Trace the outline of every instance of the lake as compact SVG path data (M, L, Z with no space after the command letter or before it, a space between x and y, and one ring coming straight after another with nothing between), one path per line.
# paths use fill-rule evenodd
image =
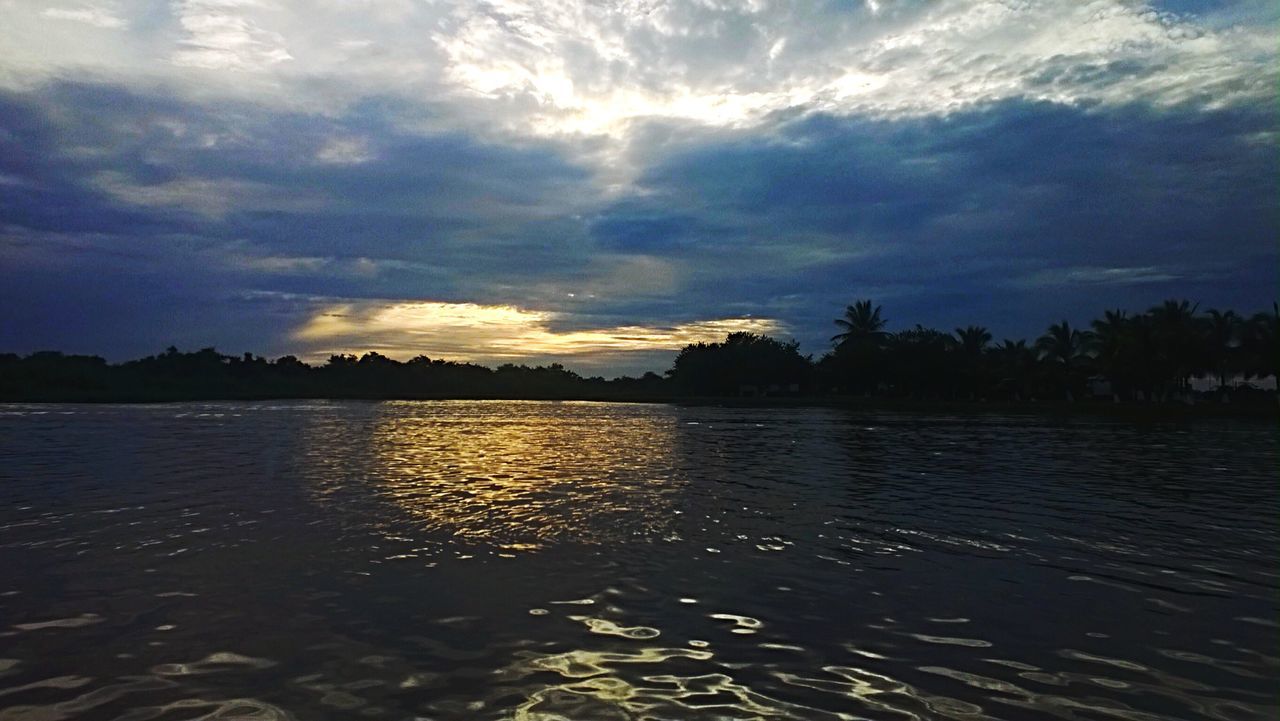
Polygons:
M762 409L590 403L445 401L200 403L122 406L0 405L0 721L76 719L529 719L1268 719L1280 718L1280 455L1274 424L1224 420L1139 424L1080 417L859 413L836 409Z

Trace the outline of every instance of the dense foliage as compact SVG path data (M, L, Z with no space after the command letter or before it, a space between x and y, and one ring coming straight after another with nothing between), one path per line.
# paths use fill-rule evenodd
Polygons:
M1113 309L1091 322L1089 329L1074 328L1067 320L1052 324L1034 343L1007 339L993 346L991 334L981 326L958 327L953 334L919 326L899 333L885 333L881 309L864 300L848 307L844 317L835 321L844 331L833 338L834 349L816 364L815 371L827 391L925 398L1075 399L1087 394L1131 401L1188 399L1193 376L1211 378L1218 394L1228 395L1243 381L1275 376L1278 363L1277 330L1280 325L1280 307L1245 318L1231 311L1210 310L1202 314L1191 302L1170 300L1143 313L1132 315Z
M333 355L323 365L311 366L290 355L272 361L249 353L230 357L210 348L184 354L171 346L165 353L112 366L100 357L41 352L22 358L12 354L0 355L0 398L11 400L148 400L284 398L594 398L657 396L665 381L653 372L639 378L584 378L558 364L533 368L508 364L492 369L474 364L430 359L422 355L403 363L372 351L361 356Z
M535 367L508 364L493 368L420 356L403 363L376 353L331 356L324 365L312 366L288 355L273 361L250 354L229 357L210 348L184 353L172 347L162 354L114 365L99 357L43 351L25 357L0 353L0 400L149 400L294 397L363 398L531 398L630 399L747 396L855 396L953 400L1016 400L1106 397L1121 401L1167 401L1191 398L1191 377L1209 378L1223 399L1251 393L1245 381L1276 375L1280 306L1247 318L1230 311L1200 311L1191 302L1170 300L1143 313L1107 311L1085 330L1060 321L1033 342L1006 339L996 345L987 329L972 325L949 333L920 325L890 333L880 307L859 299L835 323L841 331L832 338L833 349L816 361L799 353L798 344L751 333L731 333L723 342L690 344L680 351L664 377L650 372L639 378L585 378L557 364Z

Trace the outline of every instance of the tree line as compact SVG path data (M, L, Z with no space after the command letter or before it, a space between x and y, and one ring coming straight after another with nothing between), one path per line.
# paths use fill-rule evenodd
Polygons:
M1051 324L1035 341L1005 339L997 344L986 327L971 325L949 333L918 325L902 332L888 333L881 307L865 299L848 306L835 322L841 331L832 338L834 349L815 364L815 372L832 387L848 393L960 399L990 398L1020 400L1037 398L1071 400L1088 395L1132 402L1186 400L1193 398L1192 378L1208 378L1214 387L1212 392L1224 399L1250 391L1249 381L1275 376L1278 364L1277 331L1280 326L1280 307L1245 317L1233 311L1212 309L1200 313L1197 305L1185 300L1168 300L1139 314L1109 309L1084 328L1073 327L1067 320Z
M689 344L680 351L664 375L650 372L640 377L584 377L558 364L533 367L505 363L496 368L419 356L402 363L378 353L332 355L324 364L311 365L289 355L272 360L251 354L225 355L211 348L186 353L172 347L160 354L112 365L100 357L45 351L28 355L0 354L0 401L78 401L291 398L372 398L659 399L690 397L777 396L905 398L924 400L1070 400L1101 397L1127 403L1183 401L1193 398L1192 377L1210 378L1213 394L1223 399L1264 396L1246 382L1276 375L1280 307L1246 317L1232 311L1200 310L1187 300L1170 300L1139 314L1110 309L1083 329L1055 322L1035 341L1005 339L997 344L986 327L971 325L948 332L919 325L891 333L881 307L862 299L844 308L830 350L817 359L800 353L798 343L747 332L729 333L723 342Z
M332 355L324 364L311 365L290 354L273 360L249 353L238 356L222 354L212 347L185 353L171 346L164 353L112 365L100 357L45 351L23 357L0 353L0 399L12 401L154 401L211 399L317 398L376 399L484 398L541 399L659 397L665 379L652 372L640 378L585 378L557 363L535 367L505 364L493 369L477 364L419 357L402 362L376 352Z

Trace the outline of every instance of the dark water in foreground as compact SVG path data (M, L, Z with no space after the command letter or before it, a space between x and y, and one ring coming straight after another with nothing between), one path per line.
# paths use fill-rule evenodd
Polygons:
M1271 424L1132 425L1089 419L859 415L832 409L729 409L570 403L303 403L0 407L0 720L109 719L822 719L1275 719L1280 713L1280 563L1280 454Z

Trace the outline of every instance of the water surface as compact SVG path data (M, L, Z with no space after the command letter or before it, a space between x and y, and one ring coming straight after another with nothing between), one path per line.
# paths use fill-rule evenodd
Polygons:
M829 409L733 409L585 403L453 402L372 403L280 402L110 406L0 406L0 721L71 719L751 719L1275 719L1280 713L1278 441L1272 425L1225 421L1138 425L1093 419L865 414Z

